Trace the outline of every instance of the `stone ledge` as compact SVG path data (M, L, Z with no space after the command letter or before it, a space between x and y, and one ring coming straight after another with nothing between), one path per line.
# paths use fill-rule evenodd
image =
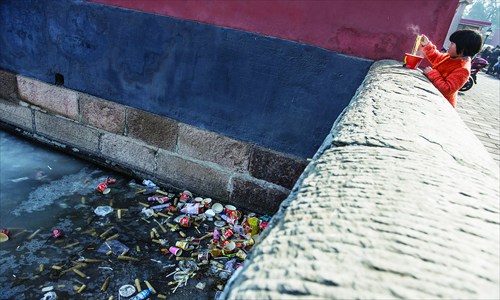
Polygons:
M282 187L260 180L247 176L238 175L231 177L231 183L232 191L230 197L230 202L237 206L260 214L274 214L278 209L283 200L287 197L290 191Z
M125 134L125 115L126 107L122 105L99 98L85 94L80 95L80 110L82 123L86 124L117 134Z
M401 68L398 61L381 61L375 63L349 106L334 124L331 132L263 234L262 242L255 246L245 264L226 286L221 299L356 299L360 298L449 299L499 299L500 275L498 271L500 247L498 168L479 141L469 131L448 103L425 77L416 71Z
M78 148L82 148L93 153L97 153L99 148L99 132L95 129L85 126L68 119L57 116L47 114L39 111L35 111L35 125L36 133L46 137L48 137L62 143Z
M17 82L16 75L10 72L6 71L0 69L0 97L8 99L15 96L17 88Z
M267 181L284 187L288 189L291 189L307 165L307 161L305 160L288 156L260 147L254 146L252 150L249 169L250 173L253 177Z
M33 131L33 121L32 112L30 108L21 106L16 103L11 102L0 98L0 120L20 127L21 128L31 131Z
M137 169L137 170L153 174L156 168L155 161L156 161L155 157L157 152L157 149L134 140L123 136L110 133L103 133L100 140L100 156L102 156L133 170Z
M127 133L130 137L142 140L143 141L154 146L171 151L175 151L177 141L178 129L178 122L174 120L166 118L140 110L132 108L128 108L127 111Z
M19 75L17 77L18 91L19 97L24 100L35 105L52 112L74 120L79 120L78 99L78 92L68 89L43 82Z
M179 136L177 146L177 152L181 155L185 155L200 160L212 162L232 170L239 172L247 171L249 160L249 144L232 139L215 133L200 129L184 124L179 124Z
M229 172L216 167L186 159L174 153L160 149L157 158L157 170L154 175L160 179L169 183L179 189L183 189L187 187L191 192L202 195L208 195L215 200L220 201L227 202L229 199L228 185L230 176Z

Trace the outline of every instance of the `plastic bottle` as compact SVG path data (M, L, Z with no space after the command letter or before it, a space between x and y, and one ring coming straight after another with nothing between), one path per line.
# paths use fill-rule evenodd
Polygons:
M147 289L149 290L144 290L139 293L129 300L140 300L147 299L152 292L152 289Z

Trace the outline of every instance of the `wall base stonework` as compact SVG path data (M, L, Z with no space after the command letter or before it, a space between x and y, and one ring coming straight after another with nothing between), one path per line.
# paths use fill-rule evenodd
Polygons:
M1 86L0 93L0 120L4 128L9 129L38 141L73 153L103 165L140 178L147 178L173 190L189 190L197 194L208 196L223 202L231 202L241 207L260 213L274 213L283 199L287 197L291 188L307 164L306 160L237 140L204 130L161 116L54 85L4 71L0 71Z
M481 143L465 125L456 112L429 81L418 71L401 68L401 62L379 61L374 64L352 101L336 122L323 144L271 221L260 242L253 248L244 265L226 286L221 299L496 299L500 298L500 199L498 167Z

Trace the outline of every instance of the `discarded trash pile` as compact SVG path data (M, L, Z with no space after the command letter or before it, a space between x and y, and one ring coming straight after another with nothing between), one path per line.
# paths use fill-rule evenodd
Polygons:
M249 250L258 242L261 231L265 229L271 217L267 215L259 217L253 213L245 213L233 206L217 203L211 199L199 197L187 191L180 193L165 192L148 179L139 184L134 181L121 186L113 179L107 177L105 182L99 184L90 210L77 212L84 221L78 229L67 232L54 227L46 239L42 231L34 232L27 239L38 239L44 243L45 251L57 251L56 259L44 264L38 264L36 270L29 276L13 275L19 285L37 279L40 288L37 294L27 295L45 300L54 299L177 299L216 299L235 270L243 265ZM9 240L9 230L0 230L0 240L7 243L14 242L17 237ZM118 196L125 191L134 195L133 199L122 199Z

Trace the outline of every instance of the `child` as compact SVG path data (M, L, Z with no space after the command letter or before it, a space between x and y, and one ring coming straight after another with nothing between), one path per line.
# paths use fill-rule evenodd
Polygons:
M451 43L448 49L447 53L441 53L437 50L436 46L432 44L426 36L422 34L420 45L426 58L427 58L433 66L425 68L423 72L434 85L450 103L455 109L458 90L466 83L470 75L471 69L471 57L480 51L482 44L482 39L481 35L478 31L467 29L455 31L449 38Z

